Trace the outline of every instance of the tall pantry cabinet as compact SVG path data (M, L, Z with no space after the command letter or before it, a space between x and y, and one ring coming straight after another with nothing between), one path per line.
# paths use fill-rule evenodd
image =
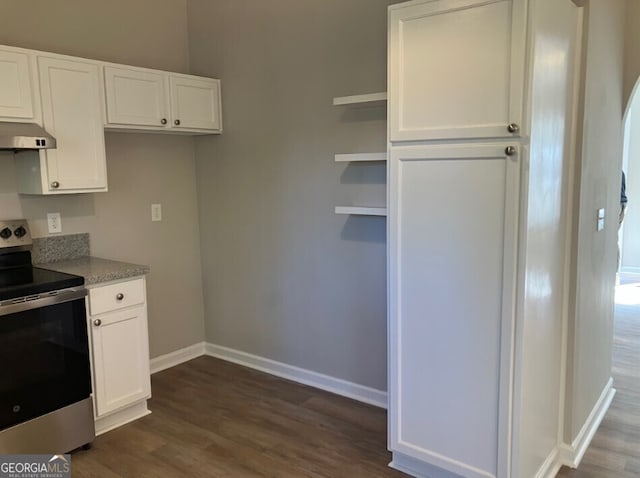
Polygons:
M581 12L571 0L418 0L389 7L389 214L389 447L393 454L392 467L423 477L522 478L553 476L559 466L558 449L562 418L562 335L567 204L570 167Z

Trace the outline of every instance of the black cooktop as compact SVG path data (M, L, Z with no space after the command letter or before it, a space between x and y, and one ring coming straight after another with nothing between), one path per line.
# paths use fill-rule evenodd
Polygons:
M18 298L83 285L85 281L83 277L68 274L34 267L24 267L0 271L0 301L10 299Z
M80 286L84 284L84 278L82 277L35 267L30 266L25 266L0 269L0 301L34 295L72 287Z

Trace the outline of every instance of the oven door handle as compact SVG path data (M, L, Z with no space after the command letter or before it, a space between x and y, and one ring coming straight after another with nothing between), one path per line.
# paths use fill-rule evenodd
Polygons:
M64 303L84 298L88 293L87 289L83 287L71 288L58 291L54 294L50 293L45 293L18 299L12 299L0 302L0 317L12 314Z

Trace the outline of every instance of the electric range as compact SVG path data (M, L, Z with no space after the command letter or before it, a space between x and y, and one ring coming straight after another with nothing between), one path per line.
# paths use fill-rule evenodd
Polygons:
M32 241L26 220L0 221L0 370L0 454L61 454L90 443L95 437L91 391L89 348L85 302L86 292L84 278L32 266L31 255Z

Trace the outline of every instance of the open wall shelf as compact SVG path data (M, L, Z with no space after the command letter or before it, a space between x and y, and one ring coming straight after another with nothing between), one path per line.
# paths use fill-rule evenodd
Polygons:
M373 216L387 216L387 208L370 207L348 206L340 206L335 208L335 213L338 214L356 215Z
M364 105L371 104L369 105L381 104L387 101L387 92L378 93L359 95L341 97L337 97L333 98L333 106L350 105Z
M348 162L371 161L387 161L387 155L386 151L381 153L363 153L341 154L335 154L335 162Z
M374 93L350 96L338 97L333 98L333 106L380 106L385 104L387 100L387 92ZM387 207L349 206L339 206L335 208L335 214L387 217ZM387 162L387 152L386 152L363 153L335 154L335 162Z

